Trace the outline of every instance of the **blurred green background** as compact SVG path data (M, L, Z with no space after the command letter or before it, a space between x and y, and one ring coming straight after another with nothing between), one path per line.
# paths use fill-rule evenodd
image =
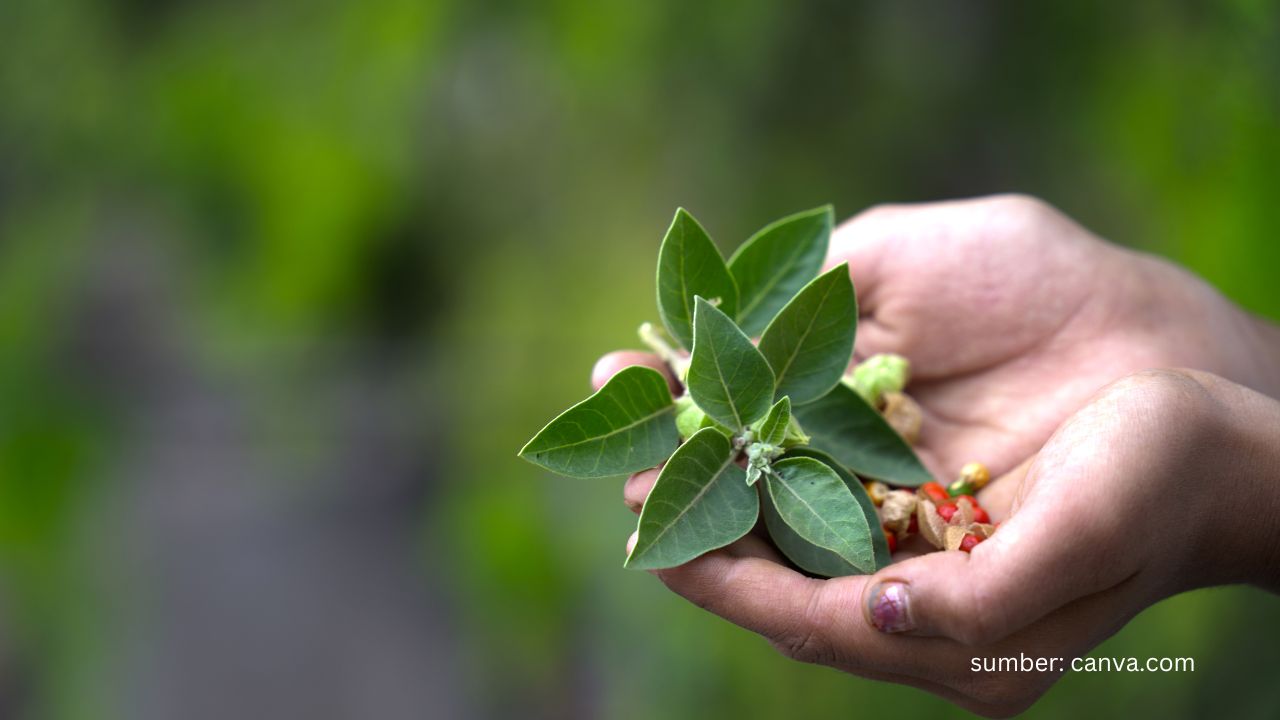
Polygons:
M773 217L832 201L843 218L872 204L1019 191L1043 196L1103 236L1180 260L1254 312L1280 318L1280 5L1263 0L1199 3L682 2L381 0L249 3L242 0L2 0L0 21L0 716L17 718L856 717L960 714L931 696L787 662L760 640L671 596L650 575L621 570L623 543L635 521L620 502L620 483L557 479L515 459L515 450L551 415L587 393L587 370L602 351L634 344L633 328L654 316L652 269L660 236L676 205L691 208L727 251ZM1223 589L1186 594L1142 614L1098 654L1195 657L1194 675L1067 675L1032 715L1277 716L1280 603L1255 591Z

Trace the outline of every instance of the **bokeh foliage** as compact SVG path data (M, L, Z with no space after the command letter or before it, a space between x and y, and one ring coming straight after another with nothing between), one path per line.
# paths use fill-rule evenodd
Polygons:
M558 479L516 460L514 452L542 420L585 393L587 368L602 351L634 344L633 328L655 317L652 268L660 235L675 206L689 207L727 251L771 218L831 201L842 218L872 204L1022 190L1048 199L1103 236L1182 261L1250 310L1280 318L1274 275L1280 264L1280 6L1264 0L1200 3L674 2L558 0L541 3L387 0L253 3L194 0L7 0L0 4L0 489L0 551L13 643L35 668L37 705L53 717L91 717L109 655L92 609L75 595L93 569L72 549L84 508L112 495L96 478L115 450L113 422L128 415L128 399L81 390L83 368L65 362L85 277L130 233L159 240L177 260L184 318L205 363L278 369L305 367L310 352L337 339L416 363L430 395L404 397L440 419L434 493L423 512L422 553L451 605L470 706L485 716L645 718L945 714L947 705L922 694L783 661L763 642L670 596L647 574L622 571L623 543L633 524L616 483ZM1145 613L1099 651L1111 655L1196 657L1195 675L1069 675L1036 709L1037 716L1072 717L1126 706L1169 717L1280 712L1272 638L1280 617L1274 598L1235 588L1184 595Z

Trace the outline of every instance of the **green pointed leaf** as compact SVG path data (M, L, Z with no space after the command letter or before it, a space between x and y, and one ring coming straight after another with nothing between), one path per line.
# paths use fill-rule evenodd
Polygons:
M790 457L773 463L773 473L766 475L764 481L770 500L780 519L805 541L834 553L846 562L864 573L875 572L875 559L870 528L861 506L836 472L818 460L806 457Z
M810 282L788 303L769 324L760 339L759 350L767 359L776 376L776 396L788 395L798 405L820 398L839 382L850 361L857 322L857 304L847 265L842 264Z
M729 439L717 430L708 428L698 432L678 449L663 468L643 507L639 521L637 541L625 563L626 567L652 569L673 567L737 540L750 531L758 518L759 504L756 491L745 483L745 471L735 463L737 453Z
M694 297L699 296L717 302L720 309L731 317L735 315L738 304L738 290L718 250L708 235L692 216L683 209L678 209L661 245L657 273L657 302L662 320L669 333L686 348L692 348L693 332Z
M747 337L726 314L699 297L695 302L694 320L695 336L686 383L693 400L712 419L736 431L745 428L766 413L773 401L774 377L768 363Z
M782 218L759 231L738 248L729 261L729 268L737 284L739 295L737 319L744 332L753 336L761 332L778 311L806 284L817 275L826 255L833 222L833 211L830 205Z
M775 544L797 566L813 574L829 577L862 574L862 570L851 565L834 552L808 542L784 523L765 492L761 497L762 511L769 533ZM870 531L877 571L890 564L891 556L878 512L861 481L828 455L811 448L795 448L787 453L787 457L808 457L819 461L830 468L841 478L861 507Z
M676 409L665 377L655 369L634 365L617 373L595 394L567 410L544 427L519 453L521 457L554 472L575 477L606 477L632 473L654 467L667 458L679 441L674 417Z
M788 428L791 418L791 406L790 399L784 396L770 408L769 412L759 424L756 439L760 442L780 447L787 435Z
M839 384L817 401L793 407L793 412L811 437L810 446L828 453L844 466L859 475L884 481L895 485L913 487L933 479L909 445L858 393L843 384Z
M704 413L701 423L698 429L707 428L715 428L727 437L732 438L736 434L734 430L718 422L714 419Z

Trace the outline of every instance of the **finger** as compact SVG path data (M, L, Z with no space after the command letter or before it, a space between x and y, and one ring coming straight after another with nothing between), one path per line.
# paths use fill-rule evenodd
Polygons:
M638 514L642 508L659 475L661 468L655 468L634 474L628 478L624 486L624 501L628 508Z
M869 678L905 684L932 692L972 711L990 715L1007 715L1030 704L1062 673L1036 674L1019 678L1017 687L1028 686L1010 699L1010 683L990 674L975 674L970 667L974 657L1011 655L1030 646L1083 650L1116 630L1116 602L1109 596L1098 596L1097 601L1071 608L1063 623L1033 629L993 647L975 651L946 638L906 637L883 634L864 621L857 604L868 583L865 575L821 580L807 578L759 555L772 552L763 541L749 536L723 549L712 552L676 568L654 571L667 586L695 604L764 637L785 654L797 660L825 664Z
M678 567L657 571L656 575L672 590L695 604L740 626L762 635L784 651L798 649L806 643L805 638L818 632L818 623L814 617L814 608L826 582L810 578L764 558L735 556L733 551L723 550L709 553ZM850 597L856 603L856 594Z
M594 390L598 390L615 374L626 367L639 365L656 369L664 375L673 394L680 393L681 388L665 363L654 354L641 351L627 350L609 352L600 358L593 368L591 375L591 381Z
M749 536L724 549L709 553L681 566L654 572L669 588L695 604L735 624L762 635L781 652L797 660L834 666L860 675L910 684L944 694L941 680L966 663L970 651L944 638L901 638L878 632L864 621L858 607L868 576L852 576L824 580L809 578L770 559L765 553L776 555L763 540Z

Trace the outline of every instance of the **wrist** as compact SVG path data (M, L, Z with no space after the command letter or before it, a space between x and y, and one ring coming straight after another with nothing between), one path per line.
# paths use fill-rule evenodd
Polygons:
M1197 275L1163 258L1127 250L1136 263L1133 305L1140 308L1138 328L1153 331L1153 350L1161 361L1156 365L1188 367L1210 372L1273 398L1280 398L1280 327L1242 309Z
M1198 486L1200 501L1196 509L1205 522L1198 523L1200 537L1195 539L1204 585L1247 583L1280 594L1280 402L1253 390L1206 373L1190 373L1205 387L1212 406L1206 428L1203 457L1208 460L1191 481Z
M1280 327L1266 319L1256 315L1241 311L1245 315L1245 319L1253 339L1254 351L1251 356L1253 366L1252 373L1256 378L1255 382L1249 386L1274 399L1280 400Z

